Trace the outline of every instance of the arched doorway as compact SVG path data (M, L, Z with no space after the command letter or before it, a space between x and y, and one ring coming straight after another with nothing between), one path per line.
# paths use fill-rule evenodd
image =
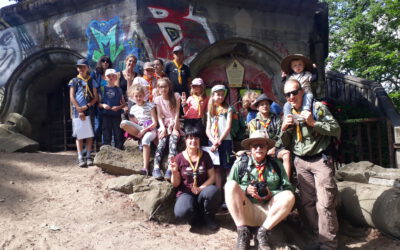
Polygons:
M248 39L236 38L234 39L222 40L217 42L206 49L200 52L190 64L193 76L200 77L206 82L207 87L211 87L217 84L223 84L228 86L228 79L226 69L234 60L238 61L244 68L244 75L242 87L236 87L230 88L229 100L230 104L237 103L240 99L245 89L254 89L266 94L277 103L282 103L284 99L281 88L280 63L281 57L271 50L263 45Z
M75 66L76 60L83 57L76 52L68 49L60 48L52 48L39 51L33 54L24 60L13 73L6 85L4 98L0 113L0 118L4 118L7 113L16 112L26 117L30 122L32 126L32 133L31 138L39 142L41 150L50 151L56 151L65 150L70 147L74 147L74 141L71 136L71 128L68 81L77 74Z

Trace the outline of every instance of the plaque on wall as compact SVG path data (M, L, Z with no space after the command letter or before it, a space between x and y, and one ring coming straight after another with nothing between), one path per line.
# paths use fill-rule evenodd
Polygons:
M226 67L227 78L229 83L229 87L238 88L238 87L242 87L244 75L244 68L240 63L238 60L234 59L233 62Z

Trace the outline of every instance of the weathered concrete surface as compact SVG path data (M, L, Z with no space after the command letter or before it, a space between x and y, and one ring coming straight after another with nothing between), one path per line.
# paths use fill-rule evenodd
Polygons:
M138 150L127 151L121 150L111 146L105 145L100 148L100 151L96 155L94 159L94 165L95 165L103 169L105 172L116 175L125 175L140 174L140 171L143 166L143 161L142 152Z
M132 193L130 196L133 202L137 204L147 215L149 219L153 219L162 222L171 222L175 220L173 212L173 208L175 203L175 191L170 183L165 181L159 181L151 177L149 178L143 178L142 176L134 175L132 178L135 184L132 189Z
M380 183L381 185L385 185L394 186L398 185L398 180L400 180L400 169L384 168L367 161L360 161L362 162L352 163L348 164L338 170L337 175L338 179L348 181L363 183Z
M8 129L8 126L4 126L0 123L0 151L3 152L34 152L38 150L39 150L39 144L31 139L19 133L17 133Z
M8 130L15 131L13 132L20 133L26 137L30 137L31 135L32 130L30 122L24 117L21 115L17 113L10 113L6 116L5 121L3 127L7 126Z
M343 216L351 222L359 226L369 226L377 228L382 231L395 237L400 239L400 189L396 188L353 182L344 181L337 183L341 199L341 209Z

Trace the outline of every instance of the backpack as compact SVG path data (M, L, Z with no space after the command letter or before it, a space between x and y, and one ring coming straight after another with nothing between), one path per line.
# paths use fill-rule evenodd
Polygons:
M245 153L240 156L239 173L239 180L240 180L247 174L249 177L250 179L250 170L248 166L249 158L249 156ZM266 164L270 164L278 175L279 177L279 185L282 190L282 180L281 169L278 165L270 156L266 156Z
M231 129L230 133L232 140L239 141L240 141L246 138L246 128L245 121L242 115L237 111L236 112L235 108L232 106L229 107L233 110L232 120Z

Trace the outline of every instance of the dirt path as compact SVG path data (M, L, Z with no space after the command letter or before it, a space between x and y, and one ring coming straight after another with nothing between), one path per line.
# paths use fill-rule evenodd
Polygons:
M236 235L233 224L230 220L223 221L221 229L216 234L210 234L206 231L191 232L189 225L177 225L161 224L147 220L143 213L132 203L127 195L112 191L106 190L106 180L113 177L103 173L96 167L81 169L75 166L75 155L72 151L61 153L36 153L32 154L24 153L0 153L0 249L220 249L232 249L236 241ZM362 249L383 249L379 246L387 246L391 249L400 249L400 243L381 236L376 234L357 235L358 238L344 238L350 247Z

